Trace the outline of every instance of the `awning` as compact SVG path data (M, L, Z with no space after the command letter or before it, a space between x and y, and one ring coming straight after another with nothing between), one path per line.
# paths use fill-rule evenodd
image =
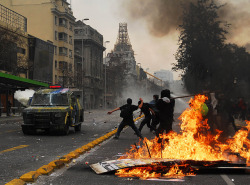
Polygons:
M14 75L9 74L0 72L0 88L1 90L8 89L25 89L33 87L49 87L49 84L33 80L16 76Z

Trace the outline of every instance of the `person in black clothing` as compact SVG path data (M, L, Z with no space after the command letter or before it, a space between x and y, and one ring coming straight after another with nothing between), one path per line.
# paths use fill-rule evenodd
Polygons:
M119 126L115 136L114 139L118 139L120 135L121 132L126 125L130 126L135 132L137 136L143 139L143 138L140 132L137 128L134 123L133 116L133 112L139 108L137 107L141 108L143 104L143 101L140 97L141 104L139 106L133 105L132 104L132 99L128 98L127 100L127 104L124 105L113 110L108 112L108 114L112 114L112 112L119 110L123 111L124 110L129 110L128 113L129 114L125 117L123 117L123 119Z
M153 129L151 130L155 130L150 124L152 116L151 117L151 112L153 116L155 114L153 110L150 107L148 103L143 103L143 105L142 105L139 117L140 117L142 113L145 115L145 116L141 123L139 127L139 129L140 133L145 124L147 124L148 128ZM141 101L139 101L138 104L139 106L141 103Z
M7 102L7 116L10 116L11 111L11 107L12 105L9 99Z
M167 133L171 131L172 131L173 116L174 111L175 101L174 99L171 99L170 94L170 90L166 89L161 91L161 99L158 100L156 104L156 107L159 111L159 118L160 124L156 131L156 136L159 137L159 134L163 134L164 130Z
M156 127L159 123L159 111L156 107L156 103L159 99L159 95L153 95L153 100L149 102L150 107L154 112L154 114L152 114L152 121L151 125L152 129L151 127L150 131L156 130Z

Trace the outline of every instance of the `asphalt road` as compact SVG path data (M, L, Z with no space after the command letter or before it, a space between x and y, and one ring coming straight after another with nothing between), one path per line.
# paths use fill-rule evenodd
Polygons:
M120 136L119 140L110 139L104 143L77 159L75 163L71 163L70 166L57 171L49 176L43 176L36 181L35 185L62 185L66 184L69 185L88 184L93 185L114 184L119 185L150 184L167 184L172 185L176 184L191 185L211 185L209 184L218 185L245 185L250 184L250 177L248 172L244 170L200 170L196 176L185 177L184 179L169 179L147 180L143 180L136 178L124 178L118 177L113 173L104 174L98 175L92 170L86 162L90 164L94 164L98 162L110 160L119 158L120 154L124 154L134 143L138 141L137 137L134 133L132 129L128 128ZM154 136L145 126L142 131L143 136L149 138L153 138ZM173 127L174 130L179 130L178 121L176 121ZM177 118L180 115L176 113L175 117Z
M79 132L75 132L73 128L70 129L70 133L66 136L52 135L41 133L34 135L24 135L21 130L22 118L20 117L14 117L10 119L0 118L0 170L0 184L5 184L13 179L18 178L22 175L26 173L31 171L35 171L42 166L47 164L52 161L58 159L62 156L67 154L72 151L100 137L113 129L119 122L120 118L114 114L115 115L107 115L107 112L96 110L91 112L85 112L85 120L82 126L82 130Z
M114 129L121 120L118 111L108 116L105 111L95 110L90 113L85 111L85 120L82 126L82 131L75 133L72 128L68 136L63 136L40 134L27 136L22 134L21 127L22 119L15 118L11 120L5 120L0 118L0 138L1 142L0 147L0 167L1 171L0 176L0 184L4 184L30 171L34 171L48 163L100 137ZM69 165L57 170L48 176L44 175L39 177L35 183L29 183L35 185L71 185L88 184L92 185L115 184L123 185L128 184L167 184L200 185L206 184L221 185L245 185L250 184L250 177L248 172L244 170L212 170L200 171L196 176L186 177L180 180L173 179L157 180L141 180L137 178L122 178L118 177L113 173L98 175L88 166L92 164L102 161L110 160L119 158L120 153L124 153L129 149L131 145L139 140L131 128L127 128L121 135L119 140L115 140L111 138L79 157L73 162L69 163ZM145 126L142 131L143 136L150 138L155 137ZM179 114L175 114L176 120L173 127L174 131L179 131L178 118Z

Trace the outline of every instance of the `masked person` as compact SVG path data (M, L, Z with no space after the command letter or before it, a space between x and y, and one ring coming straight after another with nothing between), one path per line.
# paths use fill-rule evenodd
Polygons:
M174 119L173 118L174 112L175 100L170 98L170 90L166 89L161 91L161 98L157 101L156 106L156 107L159 111L159 122L160 122L159 126L156 131L156 136L159 137L159 134L163 134L163 133L165 130L167 134L168 133L171 131L172 131L172 124Z
M139 129L140 133L145 124L147 124L148 128L153 129L151 130L155 130L150 124L152 116L153 115L155 114L154 112L150 107L148 103L143 103L143 105L142 105L139 117L140 117L142 113L145 115L145 116L141 123L139 127ZM141 101L139 101L138 104L139 106L141 103ZM152 115L151 114L152 112Z
M124 119L122 121L119 125L118 129L114 138L114 139L118 139L120 135L121 132L126 125L130 126L135 132L137 136L143 139L143 138L140 131L137 128L134 123L133 116L133 112L139 108L141 108L143 104L143 101L140 97L141 104L137 106L136 105L132 105L132 99L128 98L127 100L127 104L124 105L113 110L108 112L108 114L112 114L112 112L114 112L118 110L121 110L120 116Z

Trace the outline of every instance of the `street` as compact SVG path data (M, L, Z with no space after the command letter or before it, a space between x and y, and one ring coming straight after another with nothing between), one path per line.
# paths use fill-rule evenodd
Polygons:
M22 123L21 117L13 118L7 121L2 118L0 125L1 129L0 135L1 143L0 149L1 173L0 184L5 184L13 179L17 179L24 174L31 171L35 171L42 166L47 164L54 160L59 158L84 145L102 136L111 131L117 126L121 119L118 111L111 115L107 115L107 111L101 110L94 110L89 112L85 110L85 120L82 126L82 132L75 132L72 128L68 136L61 136L50 134L39 133L35 135L24 135L21 130L20 124ZM29 184L40 185L65 185L92 184L96 185L101 184L173 184L177 183L188 185L202 184L239 185L249 184L250 180L249 173L245 170L200 170L196 176L189 176L182 179L171 179L141 180L137 178L122 178L118 177L113 173L98 175L89 167L90 164L119 158L119 156L129 150L131 145L139 141L131 128L126 128L121 134L119 140L112 139L112 137L98 145L86 153L81 155L70 163L60 169L57 169L49 175L41 175L35 182ZM178 120L180 113L176 113L173 128L176 132L180 130ZM142 131L143 136L149 138L154 138L153 134L149 132L149 129L145 126ZM140 120L137 122L137 126Z
M118 124L119 117L114 115L107 115L105 111L98 111L91 112L85 112L85 120L83 124L81 132L75 132L73 128L70 129L69 135L65 136L55 135L51 135L40 133L33 135L24 135L21 129L22 117L16 117L9 119L0 118L0 128L1 126L0 137L1 142L0 149L1 171L0 185L8 182L15 178L18 178L22 175L30 171L34 171L46 164L56 159L58 159L62 156L92 141L110 131Z

